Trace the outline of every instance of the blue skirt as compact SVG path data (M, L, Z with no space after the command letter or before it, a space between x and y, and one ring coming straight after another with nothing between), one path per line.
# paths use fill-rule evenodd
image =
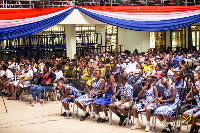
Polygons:
M102 97L104 98L100 98L94 101L95 104L100 105L102 104L106 106L107 105L111 104L111 98L109 97Z

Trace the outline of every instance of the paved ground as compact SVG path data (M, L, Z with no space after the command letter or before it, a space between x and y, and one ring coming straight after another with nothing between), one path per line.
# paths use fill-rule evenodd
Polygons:
M22 102L18 101L14 101L6 100L4 97L8 112L7 114L5 111L4 105L1 97L0 100L0 133L36 133L40 132L45 133L51 133L55 132L64 133L68 132L69 133L81 133L79 132L86 133L129 133L138 132L143 133L144 131L146 121L144 119L143 128L144 129L138 130L132 130L123 126L118 126L119 118L115 115L113 115L113 121L112 125L109 125L109 123L98 123L95 121L90 121L88 117L84 122L83 122L79 120L81 118L73 118L67 119L63 117L60 116L61 107L61 103L56 101L52 102L46 102L43 107L42 105L40 108L35 108L30 106L29 101L26 101L26 100ZM156 126L157 124L156 131L160 133L163 127L158 120ZM186 129L185 125L182 130L183 133L187 133L190 132ZM82 112L81 110L78 115L81 116ZM101 116L105 116L102 114L101 112Z

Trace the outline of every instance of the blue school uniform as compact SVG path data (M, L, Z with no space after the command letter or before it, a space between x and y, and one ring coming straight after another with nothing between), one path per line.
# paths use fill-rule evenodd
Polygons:
M194 97L195 101L196 99L197 105L198 106L196 106L192 109L186 111L186 114L187 112L190 116L194 116L192 114L192 111L195 115L200 116L200 109L199 111L200 105L200 92L198 95L197 93Z
M150 89L145 89L144 92L145 97L145 101L140 102L142 103L137 104L134 106L137 111L145 111L145 109L143 109L143 106L147 104L155 98L154 88L152 85ZM145 108L148 109L154 110L155 108L155 103L152 103Z
M175 113L177 109L177 105L179 102L179 95L177 89L176 92L176 96L175 101L171 102L167 102L163 105L159 107L155 110L155 114L165 115L170 117ZM172 97L171 92L172 85L171 87L170 85L169 89L164 88L164 100L170 99Z
M111 86L108 90L106 94L105 93L105 97L101 98L98 99L93 102L96 103L98 105L102 104L106 106L107 105L111 103L111 99L113 95L112 91L113 87ZM108 83L107 82L106 87L108 87ZM114 82L114 87L116 85Z
M81 96L81 92L80 94L79 91L74 87L68 85L67 84L63 90L64 94L66 90L66 88L70 88L69 89L68 95L72 95L76 98L80 96ZM66 97L64 98L62 95L61 99L62 100L60 101L65 103L70 102L68 101L72 99L68 97Z
M98 94L92 94L90 99L89 97L89 94L84 94L86 95L81 95L81 96L75 99L75 101L84 104L82 105L87 105L91 103L95 100L100 97ZM91 91L94 92L100 90L101 83L102 79L101 79L97 81L94 80L96 79L92 80L92 85L91 83L92 86Z

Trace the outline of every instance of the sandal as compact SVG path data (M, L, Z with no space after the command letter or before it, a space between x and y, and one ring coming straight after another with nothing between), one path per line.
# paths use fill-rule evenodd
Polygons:
M14 100L14 98L10 97L6 100Z

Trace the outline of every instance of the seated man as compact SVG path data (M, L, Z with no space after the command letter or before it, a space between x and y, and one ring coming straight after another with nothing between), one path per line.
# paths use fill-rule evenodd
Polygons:
M127 75L125 74L121 74L119 77L119 83L123 83L122 84L121 88L120 86L116 94L112 96L112 101L115 101L116 100L116 96L120 95L121 99L121 100L109 105L109 109L113 112L119 117L120 117L120 120L119 125L121 126L123 123L125 119L126 117L127 119L127 111L126 113L125 109L130 106L129 101L132 100L133 96L133 87L128 84L127 81Z

